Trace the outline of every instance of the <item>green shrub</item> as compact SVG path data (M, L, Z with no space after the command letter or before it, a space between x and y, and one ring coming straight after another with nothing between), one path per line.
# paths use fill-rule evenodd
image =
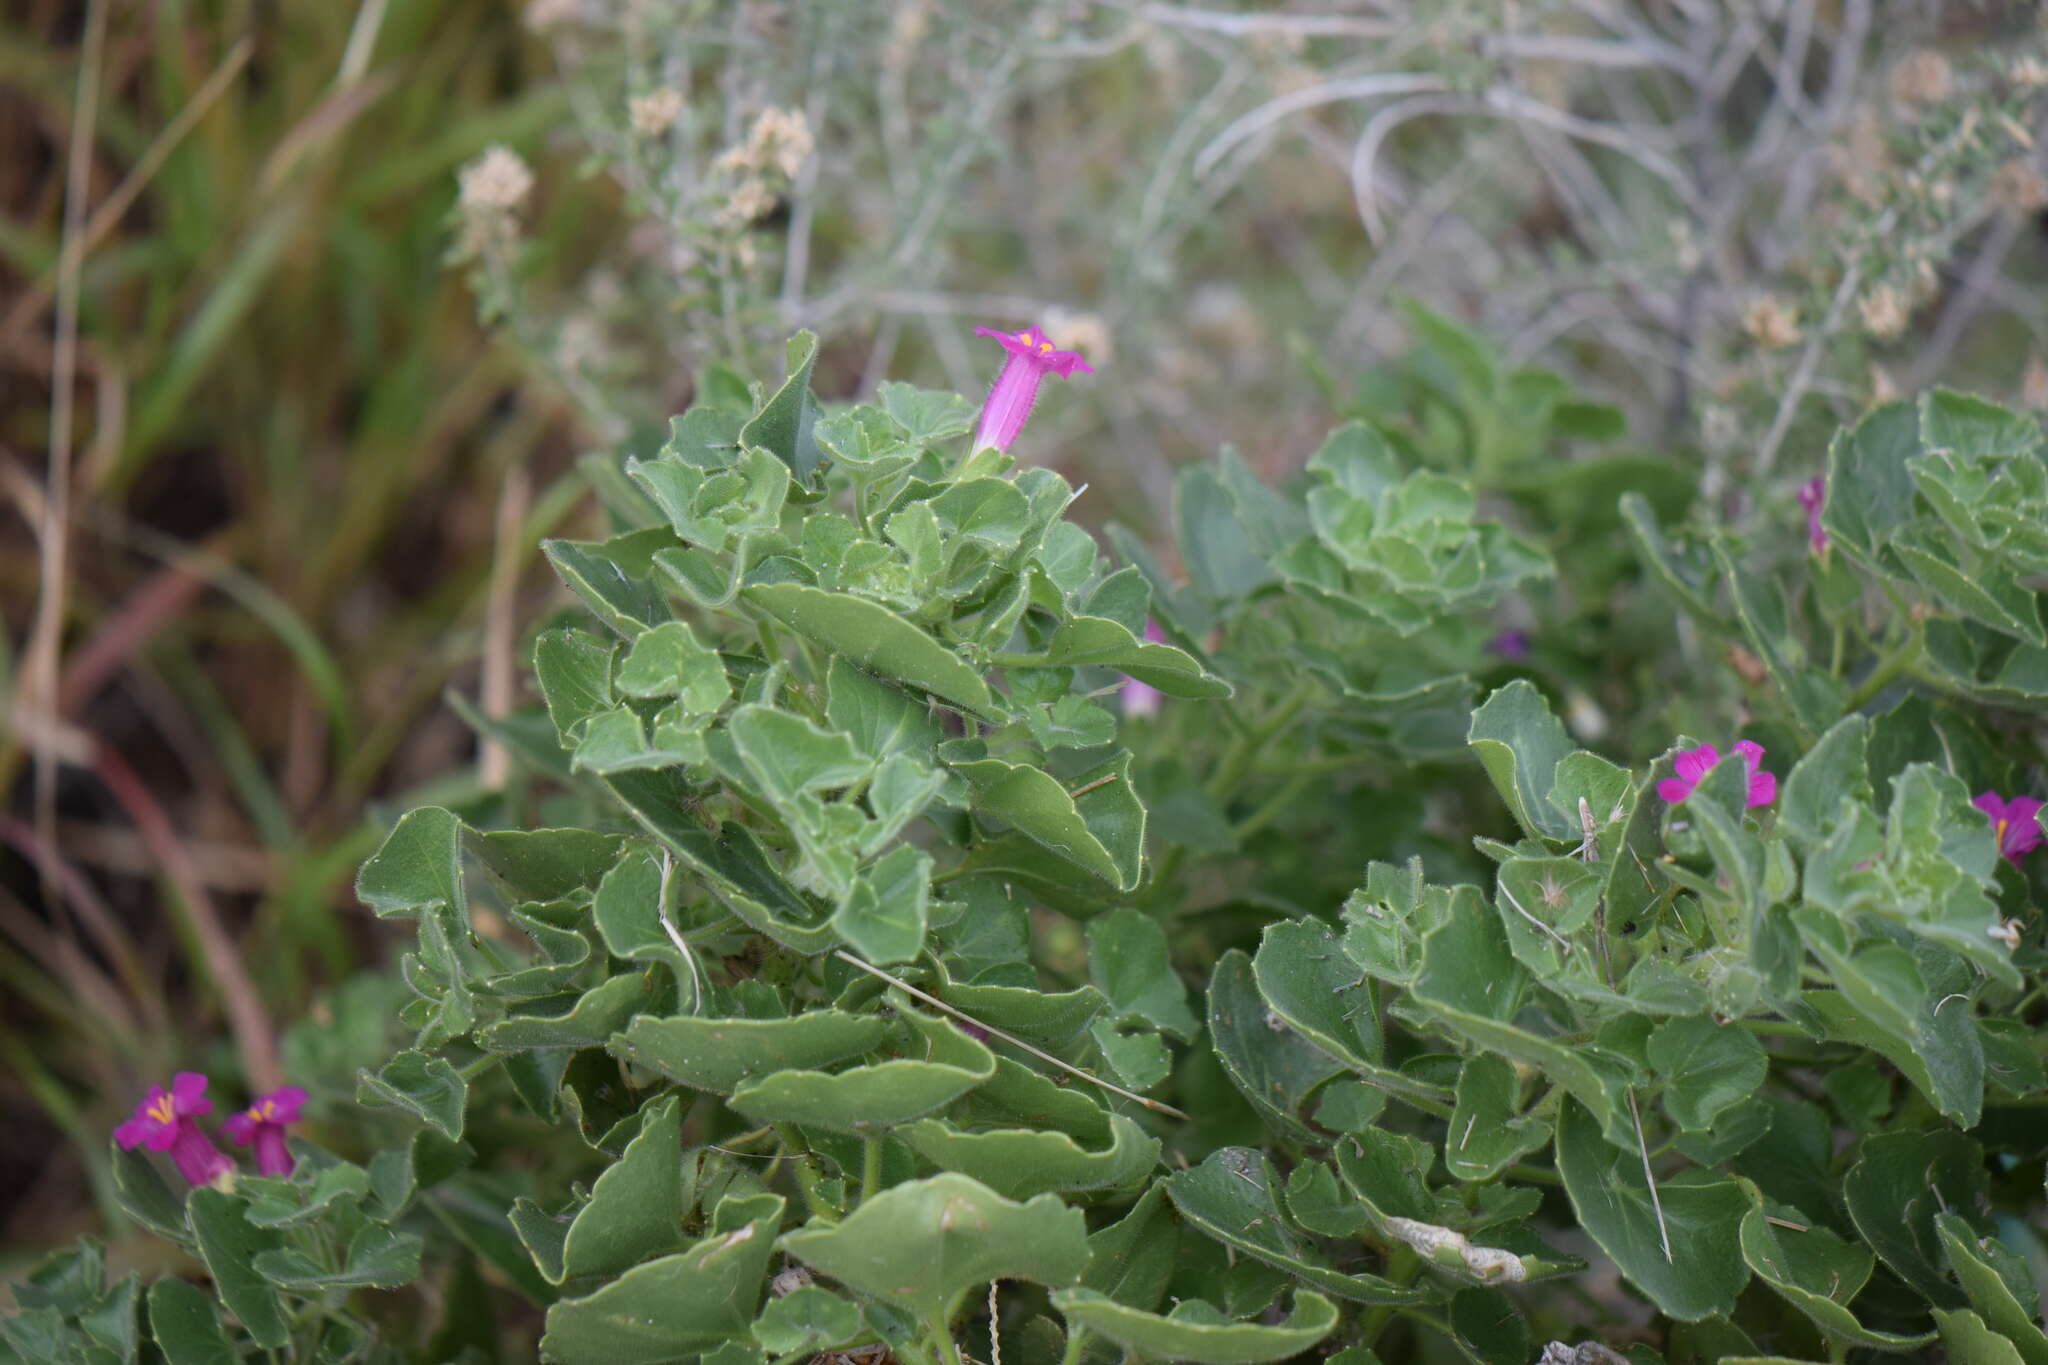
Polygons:
M334 1089L389 998L366 987L287 1047L341 1156L295 1139L296 1172L175 1193L143 1151L115 1152L118 1197L135 1220L197 1253L229 1315L178 1277L102 1290L96 1247L49 1262L0 1336L22 1358L135 1358L137 1307L171 1359L226 1359L239 1342L314 1360L493 1359L485 1295L521 1296L543 1317L540 1354L565 1365L788 1360L879 1341L905 1362L990 1359L990 1303L1005 1360L1227 1361L1545 1359L1669 1361L1919 1352L1939 1337L1954 1361L2048 1360L2033 1271L2042 1155L2035 807L1973 804L2027 786L2023 724L2048 706L2048 641L2040 613L2048 447L2034 421L1949 391L1878 408L1833 441L1811 540L1791 499L1749 539L1695 520L1654 463L1606 451L1619 423L1440 319L1414 373L1459 374L1340 426L1294 481L1270 488L1231 453L1179 476L1172 575L1123 532L1116 564L1066 515L1078 491L1057 474L963 442L975 409L959 396L885 384L872 405L820 406L807 387L816 342L797 337L779 385L712 372L658 454L600 479L613 534L544 548L578 603L534 639L541 707L478 726L523 758L523 783L471 808L410 811L361 871L358 894L377 915L416 920L398 1054L362 1068L353 1110ZM440 1325L373 1293L425 1267L447 1309ZM1679 670L1685 706L1744 724L1652 739ZM1630 766L1579 746L1538 683L1565 697L1574 729L1626 736ZM1531 647L1497 638L1496 604L1514 593ZM1483 459L1430 412L1502 434ZM1682 649L1628 631L1676 610Z

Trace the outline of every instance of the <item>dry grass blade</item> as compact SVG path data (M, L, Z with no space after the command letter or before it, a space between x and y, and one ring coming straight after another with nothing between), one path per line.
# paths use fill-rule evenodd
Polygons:
M834 950L835 957L886 982L910 996L934 1007L950 1016L964 1021L996 1038L1097 1087L1131 1100L1149 1109L1186 1122L1191 1121L1191 1116L1176 1108L1102 1079L1002 1030L988 1025L942 1000L842 950Z

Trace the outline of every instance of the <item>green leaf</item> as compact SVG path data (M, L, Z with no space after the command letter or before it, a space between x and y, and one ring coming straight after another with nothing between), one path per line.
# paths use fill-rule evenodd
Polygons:
M1922 444L1930 450L1949 450L1969 456L2033 454L2042 443L2041 427L2033 416L2016 413L1984 398L1944 388L1933 388L1919 395L1917 416Z
M1411 994L1435 1021L1486 1050L1531 1064L1550 1081L1565 1088L1594 1113L1611 1137L1625 1132L1621 1092L1629 1075L1625 1061L1589 1043L1567 1044L1529 1032L1513 1022L1530 986L1530 978L1511 953L1501 916L1485 906L1474 887L1462 886L1454 889L1451 913L1423 939L1423 966Z
M542 633L535 641L534 669L556 731L564 746L574 746L594 717L607 712L614 704L612 677L616 645L582 630L562 629Z
M1174 1173L1162 1182L1176 1208L1187 1222L1217 1242L1288 1273L1319 1290L1359 1303L1389 1305L1419 1302L1426 1293L1367 1274L1344 1274L1331 1267L1320 1251L1282 1215L1273 1189L1271 1168L1261 1152L1228 1146L1213 1153L1199 1166Z
M561 1012L520 1012L492 1024L479 1032L477 1041L490 1052L509 1052L553 1048L586 1048L602 1046L636 1014L655 1008L661 999L651 990L651 982L637 973L627 972L608 978L581 995L524 1002L522 1011L544 1008Z
M879 1047L890 1030L886 1022L876 1016L852 1014L830 1009L813 1009L788 1019L707 1018L688 1016L634 1018L625 1031L613 1038L607 1050L637 1065L648 1067L690 1088L729 1095L751 1078L788 1070L814 1068L841 1061Z
M899 752L923 759L943 735L927 705L864 673L844 656L833 655L827 671L827 718L834 729L846 735L863 755L878 761Z
M1821 521L1833 544L1839 545L1869 568L1883 571L1880 553L1913 514L1915 487L1906 462L1921 453L1918 418L1911 403L1893 402L1873 409L1853 427L1838 431L1829 449L1826 476L1828 493Z
M1556 1142L1556 1164L1580 1224L1611 1257L1625 1276L1668 1316L1689 1322L1730 1313L1750 1274L1740 1255L1739 1228L1751 1202L1736 1182L1693 1169L1659 1180L1653 1199L1638 1151L1619 1148L1605 1139L1592 1115L1581 1105L1568 1099L1561 1107Z
M1216 1056L1231 1081L1275 1128L1301 1141L1314 1141L1318 1135L1303 1120L1300 1113L1310 1094L1331 1077L1343 1073L1344 1065L1326 1051L1276 1018L1269 1022L1266 1004L1257 987L1252 961L1240 950L1231 949L1219 958L1212 977L1207 1002L1209 1031Z
M702 813L700 794L675 772L634 772L608 777L605 783L635 819L703 880L721 904L750 927L799 953L814 954L834 946L839 940L826 921L826 912L791 886L767 857L746 826L729 821L713 830Z
M625 695L646 698L677 698L685 714L700 715L716 712L730 697L730 684L720 655L699 643L687 624L671 620L639 636L619 667L614 684Z
M1841 713L1844 689L1835 677L1807 665L1804 645L1791 628L1789 607L1781 584L1750 573L1734 560L1724 537L1717 537L1713 549L1744 633L1781 695L1786 699L1803 729L1810 733L1822 729Z
M1338 936L1318 920L1286 920L1268 925L1252 964L1258 991L1272 1016L1367 1083L1392 1095L1436 1101L1443 1093L1383 1064L1381 1034L1369 980L1346 954Z
M1828 967L1842 991L1810 990L1801 994L1830 1037L1874 1050L1893 1063L1941 1112L1967 1127L1974 1127L1982 1113L1984 1066L1982 1044L1965 1001L1951 1001L1945 1018L1936 1012L1940 1001L1922 986L1917 995L1910 992L1921 983L1911 955L1889 944L1866 947L1850 958L1832 949L1820 935L1807 934L1807 944Z
M877 386L877 395L883 408L904 431L908 440L916 444L928 446L971 430L978 409L973 401L958 393L948 390L925 390L906 383L886 381Z
M620 544L626 537L609 542L585 542L557 539L542 540L541 548L561 579L603 623L625 639L633 639L648 628L670 618L670 612L662 593L642 576L629 575L620 563L620 555L631 547ZM674 544L665 528L658 533L663 541Z
M460 859L461 821L446 808L431 806L410 811L399 820L378 850L359 870L355 894L380 917L416 917L423 907L443 904L461 916L465 929L468 923Z
M1956 1131L1939 1130L1924 1133L1904 1132L1876 1135L1863 1139L1858 1159L1842 1182L1842 1194L1853 1222L1876 1255L1911 1287L1938 1308L1960 1308L1966 1301L1947 1275L1948 1260L1935 1219L1941 1210L1971 1212L1991 1206L1982 1148Z
M463 1132L467 1092L466 1082L446 1060L409 1050L401 1052L376 1073L365 1068L358 1072L358 1102L371 1105L390 1104L409 1112L451 1141L460 1141Z
M1123 908L1091 921L1087 929L1090 976L1119 1016L1140 1018L1186 1042L1194 1038L1200 1025L1187 1003L1187 989L1172 967L1165 933L1157 921L1135 909Z
M1870 1276L1875 1259L1867 1248L1845 1241L1826 1228L1808 1223L1798 1211L1782 1206L1776 1223L1760 1203L1744 1215L1739 1232L1743 1259L1762 1280L1814 1322L1830 1339L1851 1347L1895 1351L1915 1350L1931 1341L1933 1335L1903 1336L1866 1329L1848 1308Z
M2024 1358L2012 1341L1988 1327L1977 1314L1969 1310L1947 1311L1936 1309L1934 1313L1950 1365L2027 1365Z
M542 1357L566 1365L668 1365L746 1337L754 1316L784 1205L780 1196L759 1195L746 1199L727 1197L716 1210L710 1234L687 1250L637 1266L589 1296L559 1301L549 1308L541 1347Z
M144 1149L125 1149L109 1143L109 1166L115 1202L124 1214L149 1232L189 1247L192 1235L187 1226L185 1210L179 1198Z
M1007 1200L968 1177L950 1173L897 1185L865 1201L840 1223L815 1220L782 1236L777 1245L792 1257L856 1291L910 1310L927 1323L945 1323L967 1291L994 1279L1023 1279L1056 1288L1077 1284L1090 1258L1083 1215L1048 1193L1022 1203Z
M93 1304L78 1315L78 1325L95 1343L111 1352L118 1365L133 1365L138 1360L143 1339L140 1318L142 1291L140 1271L130 1271Z
M1765 1082L1768 1057L1754 1036L1738 1025L1720 1026L1704 1015L1669 1019L1650 1034L1647 1047L1648 1060L1664 1079L1663 1106L1682 1130L1701 1131L1711 1128L1717 1116L1755 1093Z
M644 1109L640 1129L618 1161L600 1173L588 1200L569 1227L563 1246L563 1267L567 1276L618 1274L648 1257L676 1249L681 1244L684 1197L681 1159L681 1101L673 1093Z
M1704 564L1689 570L1661 530L1655 511L1640 492L1622 494L1617 504L1623 521L1635 543L1639 557L1652 574L1690 615L1718 637L1732 634L1736 625L1710 603L1711 571Z
M196 1238L199 1254L213 1280L216 1294L257 1344L274 1349L285 1347L290 1338L290 1329L275 1291L254 1265L259 1254L277 1249L282 1243L279 1234L247 1222L245 1201L210 1187L199 1187L188 1196L187 1216Z
M801 483L810 481L822 461L812 430L818 414L809 386L818 350L818 338L806 329L791 337L786 346L786 380L738 434L743 446L759 446L775 454Z
M1157 1164L1161 1140L1147 1135L1134 1122L1120 1115L1109 1116L1111 1140L1106 1148L1092 1151L1067 1133L1047 1128L1001 1128L970 1132L930 1117L905 1125L893 1135L940 1169L970 1176L1006 1198L1023 1199L1044 1193L1123 1188L1137 1181Z
M1329 1335L1339 1319L1336 1306L1313 1291L1297 1291L1291 1313L1280 1324L1266 1325L1232 1321L1202 1300L1183 1300L1167 1317L1141 1311L1086 1287L1058 1291L1051 1300L1073 1329L1085 1329L1126 1349L1132 1359L1146 1358L1203 1363L1207 1365L1258 1365L1291 1359Z
M808 719L764 705L747 705L737 708L728 719L728 731L746 766L765 794L779 802L789 802L799 794L848 787L868 776L873 763L857 752L846 735L822 729Z
M928 916L932 862L929 855L911 845L899 845L870 867L861 871L833 916L832 927L859 955L876 964L910 961L921 953Z
M623 841L619 835L575 828L479 831L463 829L464 846L509 901L553 902L569 899L594 889L617 857Z
M992 758L949 764L971 787L975 808L1012 826L1041 845L1122 891L1134 890L1143 878L1143 807L1129 783L1130 754L1123 752L1108 764L1076 779L1078 789L1113 773L1113 778L1077 799L1055 777L1039 768Z
M1485 1365L1526 1365L1530 1350L1528 1328L1512 1299L1500 1292L1478 1288L1464 1288L1452 1296L1448 1316L1454 1339L1469 1358Z
M376 1222L364 1223L351 1239L340 1270L327 1269L300 1250L290 1248L257 1252L253 1262L255 1269L275 1286L308 1295L359 1287L398 1288L420 1277L422 1240L416 1233L397 1231Z
M1098 616L1074 616L1058 625L1042 656L1022 664L1031 667L1069 667L1092 666L1113 668L1170 696L1189 699L1224 698L1234 694L1230 684L1206 672L1195 658L1172 645L1142 639L1124 624Z
M1950 1212L1936 1215L1935 1225L1950 1265L1972 1304L1988 1325L2011 1341L2027 1365L2048 1365L2048 1336L2043 1333L2038 1320L2038 1291L2032 1282L2033 1268L1993 1238L1980 1238L1967 1222ZM2028 1293L2024 1301L1995 1267L1994 1258L2009 1262Z
M860 1309L849 1300L817 1284L805 1284L779 1298L771 1298L752 1327L752 1337L771 1353L786 1354L802 1350L822 1350L851 1341L864 1328Z
M1529 834L1562 841L1580 837L1577 821L1549 803L1558 765L1573 749L1561 723L1552 715L1540 692L1525 679L1518 679L1492 693L1472 717L1469 742L1512 813Z
M875 673L901 681L986 720L1001 722L1003 713L981 677L960 658L916 626L877 603L792 582L752 586L742 591L744 600L804 638Z
M1155 1310L1162 1300L1176 1265L1181 1241L1181 1227L1160 1184L1154 1182L1122 1218L1089 1236L1090 1258L1083 1282L1085 1288L1131 1308L1147 1312Z
M1795 765L1783 785L1778 806L1778 825L1806 845L1817 845L1833 834L1839 823L1844 799L1868 805L1872 792L1866 754L1870 723L1861 715L1851 715L1834 724Z
M1551 1125L1519 1112L1518 1094L1520 1086L1512 1067L1499 1057L1483 1054L1466 1058L1459 1073L1455 1107L1444 1137L1444 1167L1459 1181L1486 1181L1492 1179L1509 1165L1549 1144L1552 1133Z
M165 1276L152 1284L147 1299L150 1334L170 1365L240 1365L241 1358L223 1329L211 1297L188 1282L175 1276Z
M1091 984L1054 994L1034 988L987 983L954 983L939 992L948 1002L982 1024L1009 1032L1051 1048L1067 1042L1102 1013L1106 1001Z
M900 1014L923 1043L923 1059L900 1058L858 1067L839 1073L786 1069L744 1080L733 1091L727 1103L736 1111L758 1122L786 1123L860 1135L883 1133L946 1105L995 1074L994 1056L986 1047L946 1021L904 1010Z

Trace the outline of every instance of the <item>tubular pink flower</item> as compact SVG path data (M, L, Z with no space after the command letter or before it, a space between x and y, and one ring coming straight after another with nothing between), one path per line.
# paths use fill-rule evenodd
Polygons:
M1015 334L977 326L974 334L997 339L1009 353L990 390L972 443L975 452L991 447L1005 452L1021 431L1032 410L1040 382L1049 373L1065 378L1077 370L1088 374L1094 372L1078 352L1055 349L1040 329L1030 326Z
M221 1127L222 1134L239 1145L254 1145L257 1168L265 1176L290 1176L295 1163L285 1144L285 1126L298 1121L307 1095L301 1087L286 1086L259 1098L248 1108L228 1118Z
M1815 554L1824 551L1829 543L1829 538L1821 526L1821 510L1825 502L1825 480L1821 477L1816 477L1801 485L1796 495L1799 502L1806 512L1810 547Z
M1661 780L1657 786L1658 795L1667 802L1675 804L1685 799L1705 776L1721 759L1720 751L1711 743L1678 753L1675 762L1676 776ZM1749 773L1746 807L1769 805L1776 797L1776 777L1760 768L1764 749L1752 741L1735 742L1733 749L1742 759Z
M1136 717L1151 717L1159 712L1162 695L1157 689L1134 678L1127 677L1118 695L1125 715ZM1165 637L1156 624L1148 618L1143 639L1152 642L1163 642Z
M2038 818L2044 802L2027 796L1999 797L1995 792L1988 790L1976 796L1972 803L1991 820L1999 852L2017 866L2021 855L2041 845L2043 837Z
M208 1078L198 1073L180 1072L175 1075L171 1091L153 1085L144 1099L137 1105L131 1118L116 1127L113 1135L123 1148L132 1149L139 1145L155 1151L168 1152L182 1175L194 1186L210 1184L220 1175L233 1170L233 1162L216 1148L194 1119L212 1111L212 1102L204 1096Z

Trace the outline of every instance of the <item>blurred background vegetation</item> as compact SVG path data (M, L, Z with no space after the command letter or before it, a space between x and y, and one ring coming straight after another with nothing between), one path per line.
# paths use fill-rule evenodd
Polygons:
M470 798L503 782L509 757L477 743L444 696L502 715L521 700L527 622L554 598L533 542L598 517L588 493L708 383L774 373L790 330L820 332L819 396L845 400L890 377L978 393L997 357L970 327L1038 322L1098 369L1053 391L1023 453L1089 485L1083 519L1156 530L1180 465L1230 443L1269 476L1297 467L1336 417L1364 416L1505 505L1573 476L1646 491L1668 519L1699 503L1800 554L1796 485L1817 471L1824 434L1876 398L1939 380L2040 409L2048 400L2040 99L2048 77L2038 5L2017 0L1300 0L1288 6L1115 2L572 0L256 4L253 0L23 0L0 26L0 611L5 620L0 780L0 1250L10 1262L86 1230L107 1231L102 1136L145 1083L183 1065L265 1081L281 1024L311 1016L288 1060L339 1075L384 1056L374 980L339 1024L329 993L386 952L349 885L391 805ZM1583 736L1626 749L1684 658L1617 655L1636 602L1530 601L1507 614ZM1612 527L1584 526L1572 552L1627 559Z

